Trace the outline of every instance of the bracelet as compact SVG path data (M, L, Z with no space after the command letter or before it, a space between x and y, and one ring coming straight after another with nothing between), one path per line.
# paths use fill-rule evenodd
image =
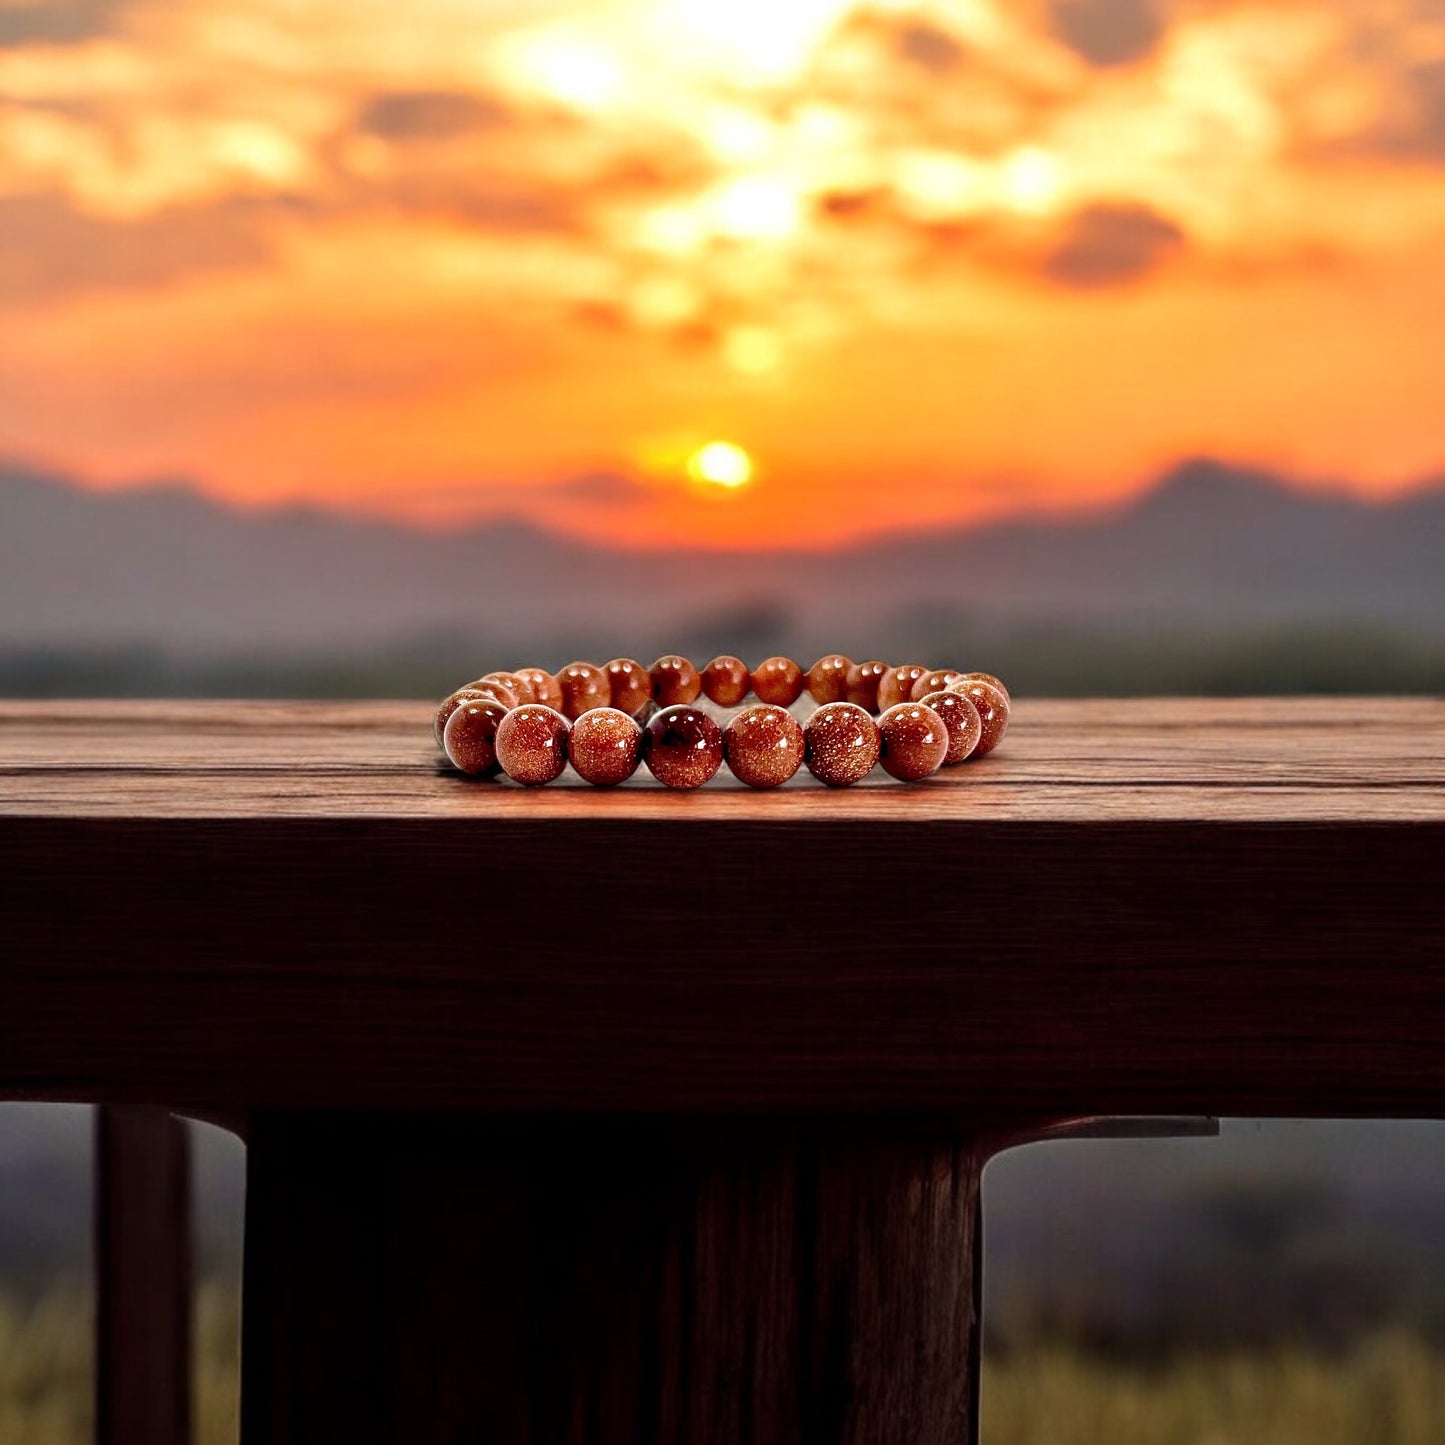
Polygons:
M554 675L539 667L492 672L452 692L436 710L435 739L455 768L475 778L506 775L522 785L539 786L555 780L569 763L585 781L603 787L624 782L644 762L657 780L672 789L694 789L713 778L725 761L735 777L755 789L786 783L803 765L827 786L849 786L867 776L877 764L900 781L919 781L945 766L985 756L996 748L1007 730L1011 700L1007 687L993 674L870 661L859 663L831 653L804 672L791 658L771 657L751 671L736 657L720 656L699 671L683 656L665 655L648 668L631 659L618 658L602 666L576 661ZM693 704L700 696L725 709L739 708L723 725ZM806 692L817 706L802 722L789 709Z

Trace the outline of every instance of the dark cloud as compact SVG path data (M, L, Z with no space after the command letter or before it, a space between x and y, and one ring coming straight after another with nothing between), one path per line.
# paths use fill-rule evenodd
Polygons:
M598 472L583 475L546 487L544 491L529 490L517 493L519 500L545 500L613 510L638 506L655 498L655 492L644 484L616 472Z
M894 47L902 58L929 72L943 74L956 70L964 61L965 53L961 44L952 36L938 27L922 22L912 22L900 26L894 34Z
M1420 159L1445 160L1445 60L1435 60L1407 71L1399 78L1398 93L1404 98L1407 119L1379 138L1381 148L1393 154Z
M68 44L111 32L127 0L41 0L37 3L29 3L25 0L0 0L0 48L39 44Z
M262 261L270 251L264 237L265 208L242 201L169 209L130 221L91 216L76 210L65 196L44 192L0 197L0 299L21 303L68 291L156 286L193 272L246 266Z
M494 100L468 92L444 90L417 90L380 93L369 98L361 108L357 118L358 130L390 140L446 140L496 127L508 118L505 108Z
M1044 259L1043 270L1050 279L1063 286L1078 288L1105 287L1130 283L1155 269L1183 246L1186 237L1176 224L1145 205L1126 203L1093 204L1074 213L1065 223L1062 235Z
M1156 0L1053 0L1052 17L1057 36L1093 65L1105 67L1126 64L1143 57L1154 47L1165 29L1162 5Z
M889 198L887 192L872 187L872 189L830 191L819 197L816 203L818 212L827 219L842 222L851 222L872 219L889 208Z

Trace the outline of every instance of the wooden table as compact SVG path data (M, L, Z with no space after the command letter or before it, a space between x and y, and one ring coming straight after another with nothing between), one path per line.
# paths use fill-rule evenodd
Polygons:
M246 1445L429 1445L464 1440L516 1445L936 1445L969 1440L976 1413L978 1173L991 1150L1082 1115L1441 1115L1445 1095L1445 704L1422 701L1190 701L1021 704L1001 752L913 788L884 783L833 793L801 781L769 796L718 783L697 794L471 783L437 765L424 704L0 704L0 839L5 945L0 970L0 1095L164 1107L237 1122L250 1140L243 1414Z

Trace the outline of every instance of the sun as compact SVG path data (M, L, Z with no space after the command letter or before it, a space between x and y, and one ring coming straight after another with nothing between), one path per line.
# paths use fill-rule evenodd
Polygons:
M755 470L753 460L743 448L729 441L713 440L698 448L688 459L687 470L689 477L696 481L732 490L744 487L753 480Z

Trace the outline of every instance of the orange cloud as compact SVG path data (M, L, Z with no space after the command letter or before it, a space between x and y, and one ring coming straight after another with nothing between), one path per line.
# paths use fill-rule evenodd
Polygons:
M1032 0L1024 6L795 0L789 4L569 0L514 6L338 0L68 0L0 9L0 445L103 478L186 472L239 499L315 498L441 518L508 509L587 531L661 542L686 528L737 541L798 539L930 523L1009 505L1114 496L1177 454L1230 454L1389 488L1445 459L1432 315L1445 314L1445 24L1427 0ZM758 458L758 482L726 501L697 495L674 458L709 437L734 438Z

